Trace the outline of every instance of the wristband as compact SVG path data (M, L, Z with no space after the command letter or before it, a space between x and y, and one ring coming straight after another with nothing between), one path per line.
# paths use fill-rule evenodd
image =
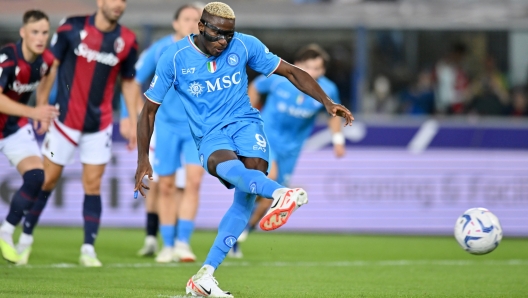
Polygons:
M343 133L341 132L337 132L332 135L332 141L333 145L344 145L345 143L345 138Z

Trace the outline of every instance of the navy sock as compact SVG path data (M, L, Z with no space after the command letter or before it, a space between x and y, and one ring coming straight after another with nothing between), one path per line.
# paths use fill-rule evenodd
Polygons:
M26 213L30 210L37 198L37 196L41 188L44 181L44 171L41 169L34 169L30 170L23 174L23 183L19 190L14 194L10 205L10 209L6 219L7 222L15 226L20 222L25 213Z
M38 194L36 202L34 203L32 207L26 215L25 220L23 226L23 231L25 234L32 235L33 231L37 224L40 216L47 203L49 197L52 191L47 191L41 190Z
M84 229L84 244L89 244L93 245L95 241L100 223L100 219L102 210L101 195L85 195L83 207Z
M146 230L147 236L152 236L156 237L159 227L159 218L157 214L155 213L147 213L147 217Z
M246 193L236 188L235 190L233 203L222 219L219 225L217 236L208 254L204 265L210 265L216 269L221 264L228 252L235 244L238 238L243 231L247 224L251 215L255 201L257 195Z
M246 168L240 160L228 160L217 165L216 171L219 176L236 187L242 192L259 195L265 198L272 198L272 195L275 190L284 187L273 180L269 179L265 174L260 171Z

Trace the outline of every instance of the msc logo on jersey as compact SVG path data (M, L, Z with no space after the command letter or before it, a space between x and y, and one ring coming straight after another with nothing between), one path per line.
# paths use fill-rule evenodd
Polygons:
M234 66L238 65L239 61L239 56L237 54L233 53L232 53L227 56L227 62L230 66Z
M189 84L189 88L188 90L191 94L192 95L197 97L202 94L204 89L205 89L203 85L198 82L194 81ZM205 82L209 83L208 81Z
M219 91L223 89L227 89L234 85L240 84L241 80L241 72L237 72L230 76L228 75L221 77L223 78L218 78L212 83L211 81L207 80L205 81L207 86L207 91L208 93L213 92L218 90Z

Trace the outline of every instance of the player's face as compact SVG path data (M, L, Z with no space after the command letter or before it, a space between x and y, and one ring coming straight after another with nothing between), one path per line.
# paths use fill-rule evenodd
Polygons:
M102 13L105 18L110 22L117 22L120 18L124 12L126 8L126 0L98 0L98 7L99 9Z
M207 25L200 21L199 25L199 29L202 34L200 37L202 38L203 44L209 54L213 56L219 56L225 49L228 45L232 38L234 34L235 24L235 20L226 19L214 16L209 16L203 21L206 21Z
M186 36L192 33L197 34L199 33L198 25L201 16L201 12L194 8L191 7L184 9L180 12L178 19L173 21L173 27L176 32L181 36Z
M37 55L41 54L45 51L47 43L49 36L49 22L44 19L38 20L40 21L29 22L23 26L20 30L20 35L23 39L24 46L28 49L33 53Z
M325 74L326 68L325 70L324 62L323 58L319 57L317 57L313 59L309 59L302 62L298 62L294 64L301 68L309 74L312 78L317 79Z

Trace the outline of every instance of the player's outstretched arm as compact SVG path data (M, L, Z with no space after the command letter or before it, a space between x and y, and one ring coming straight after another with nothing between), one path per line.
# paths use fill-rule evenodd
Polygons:
M316 81L307 73L303 70L283 60L282 60L279 66L274 73L285 77L301 91L306 94L312 97L324 105L328 113L334 117L339 116L345 118L345 125L351 125L354 118L351 112L347 108L342 105L334 103L325 93Z
M55 107L47 105L34 108L17 102L2 94L3 88L0 87L0 113L13 116L24 117L30 118L36 121L44 121L49 122L59 114L58 110Z
M154 127L155 116L159 107L159 105L147 100L140 114L137 126L137 135L138 157L138 164L135 176L135 187L134 191L138 191L145 197L143 189L149 189L149 187L143 183L143 178L146 174L151 181L153 172L148 158L149 146Z

